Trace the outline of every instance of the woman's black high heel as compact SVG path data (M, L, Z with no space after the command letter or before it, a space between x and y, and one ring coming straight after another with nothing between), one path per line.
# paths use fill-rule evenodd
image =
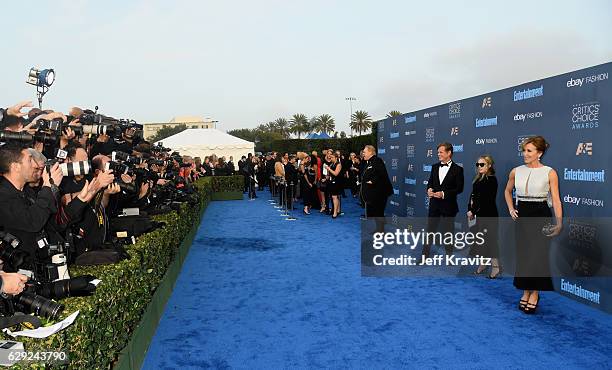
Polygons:
M538 306L539 300L539 295L538 298L535 303L530 303L528 302L523 310L524 313L529 314L535 314L536 310Z

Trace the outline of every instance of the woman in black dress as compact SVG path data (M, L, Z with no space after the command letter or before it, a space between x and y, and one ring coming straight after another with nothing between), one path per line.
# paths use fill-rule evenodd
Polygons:
M328 153L331 161L329 165L325 165L329 176L328 184L328 188L327 190L331 196L332 200L333 206L332 218L336 218L340 212L340 201L339 196L341 192L341 183L340 178L342 171L342 165L340 164L338 156L334 152Z
M524 141L522 145L524 165L516 167L511 171L505 191L505 197L509 212L515 222L516 244L516 270L513 284L518 289L523 290L523 294L519 302L519 309L526 313L531 314L535 313L539 300L539 291L547 291L554 290L550 272L549 260L550 238L559 234L562 226L562 208L559 193L558 176L555 170L548 166L543 165L540 160L549 146L542 136L535 136ZM549 203L551 201L555 217L555 224L550 228L552 214ZM513 202L512 189L516 189L516 203Z
M470 255L479 255L487 258L491 258L491 271L488 277L494 279L500 275L501 269L499 262L498 231L498 213L496 202L498 183L495 175L494 162L493 158L489 155L481 155L476 162L476 175L473 181L473 189L469 199L467 216L469 220L476 220L476 223L474 232L485 232L485 242L482 246L474 245L470 251ZM482 274L488 269L489 265L480 265L474 273L477 274Z
M317 200L316 197L316 190L315 183L316 175L315 168L311 164L311 160L309 156L305 156L300 165L300 170L301 182L300 180L302 198L304 205L303 213L310 214L310 210Z

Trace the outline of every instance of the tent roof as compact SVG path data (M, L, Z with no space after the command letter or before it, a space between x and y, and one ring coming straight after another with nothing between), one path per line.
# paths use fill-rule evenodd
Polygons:
M236 137L216 129L188 129L164 139L160 140L165 147L169 147L174 149L191 147L194 148L196 147L204 149L240 148L250 149L254 148L254 143Z
M319 133L312 133L307 136L306 135L306 139L327 139L331 138L327 133L323 132Z

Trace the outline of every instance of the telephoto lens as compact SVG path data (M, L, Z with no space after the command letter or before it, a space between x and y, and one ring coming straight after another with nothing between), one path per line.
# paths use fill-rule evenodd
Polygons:
M75 162L64 163L60 164L60 168L63 174L63 176L70 177L90 174L91 170L91 161L79 161Z
M41 316L53 320L57 319L64 309L63 305L31 292L24 292L16 297L17 308L22 312L27 313L31 313L37 316Z
M86 134L101 135L106 135L113 136L115 130L113 126L109 125L83 125L82 128L82 133Z

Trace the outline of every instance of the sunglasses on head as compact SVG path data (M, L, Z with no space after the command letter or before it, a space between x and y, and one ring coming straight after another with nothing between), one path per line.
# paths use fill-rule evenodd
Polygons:
M476 167L483 167L487 164L485 163L478 162L474 165L476 165Z

